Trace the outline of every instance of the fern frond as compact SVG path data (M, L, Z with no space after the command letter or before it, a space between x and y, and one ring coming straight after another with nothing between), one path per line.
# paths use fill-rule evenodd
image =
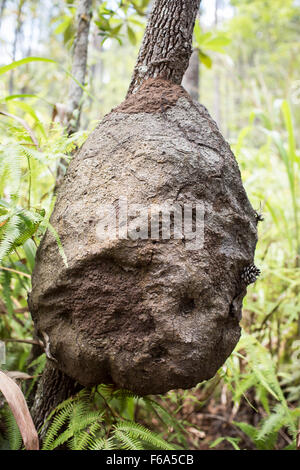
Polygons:
M101 422L95 422L90 426L89 426L87 430L82 431L71 440L69 445L72 450L88 450L95 442L97 438L98 431L103 427Z
M120 430L116 430L114 433L114 437L121 443L121 448L125 450L144 450L144 448L141 443L140 439L132 438L128 433L124 433L126 432Z
M10 253L17 239L20 237L21 233L19 226L19 219L15 214L8 219L4 229L0 233L1 238L0 245L0 264L4 257Z
M5 435L9 442L10 450L18 450L21 448L22 442L22 437L15 419L14 416L10 410L11 409L9 409L5 411L5 418L6 430Z
M72 402L68 402L65 407L58 412L58 413L54 418L46 434L46 436L43 443L43 450L50 450L56 437L57 436L60 429L67 423L68 419L72 412L73 406Z
M122 422L114 426L115 431L122 431L130 437L135 440L141 440L147 443L155 449L172 450L176 449L171 445L169 444L157 434L151 431L140 424L133 422Z
M98 438L87 448L90 450L115 450L116 448L113 438L106 439L104 438Z
M274 407L273 412L263 421L263 425L258 433L257 438L259 440L265 440L270 434L277 433L281 428L281 427L285 426L288 420L288 411L285 406L280 403Z

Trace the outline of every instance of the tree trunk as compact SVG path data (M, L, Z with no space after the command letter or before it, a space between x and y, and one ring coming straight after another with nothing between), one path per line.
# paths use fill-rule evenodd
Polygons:
M75 394L82 388L79 384L59 370L54 367L51 362L47 362L41 378L38 385L34 403L31 409L31 413L36 429L39 430L43 425L47 417L56 406L72 395ZM46 430L44 428L40 438L43 440Z
M90 26L92 15L92 0L80 0L78 5L76 27L76 31L77 31L74 43L73 58L72 69L71 73L76 80L71 80L69 91L67 108L68 118L68 133L69 135L77 131L79 127L83 92L83 90L79 84L84 85L85 81L88 50L88 41Z
M14 62L16 58L17 47L18 41L22 26L22 20L21 15L22 17L22 11L25 1L26 0L20 0L19 2L17 14L17 19L14 38L12 52L12 62ZM9 93L11 94L13 93L14 85L14 70L12 70L10 74L9 85Z
M87 61L89 32L92 15L92 0L80 0L78 6L76 24L76 35L74 43L72 68L71 73L74 79L71 79L68 97L67 108L67 134L70 136L79 129L83 95L83 88L79 85L84 85L85 81ZM57 170L56 183L55 192L63 180L65 171L64 169L67 165L67 161L62 159Z
M200 67L199 54L198 50L194 50L190 58L188 69L186 71L183 78L182 84L194 101L199 101L200 83ZM199 15L200 18L200 12Z
M142 44L127 95L136 93L146 79L159 77L164 78L169 80L176 84L181 84L183 76L188 66L190 57L192 52L192 40L195 21L200 5L200 0L156 0L147 26Z
M214 87L215 109L215 119L220 129L222 126L221 95L220 73L217 69L215 72L214 83ZM215 27L217 27L219 22L219 10L221 5L221 1L220 0L216 0L215 7Z
M183 86L191 96L193 100L198 101L199 99L199 83L200 79L199 68L200 64L199 63L199 58L198 51L195 50L192 54L190 59L189 66L183 78L182 86Z
M7 0L2 0L0 10L0 27L1 29L1 25L2 21L5 8Z

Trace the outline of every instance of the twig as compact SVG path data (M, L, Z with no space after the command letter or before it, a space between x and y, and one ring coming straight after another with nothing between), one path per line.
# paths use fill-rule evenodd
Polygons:
M15 314L14 312L12 316L15 321L23 328L25 328L25 324L23 323L21 319L18 318Z
M16 273L17 274L22 275L30 279L31 279L31 276L28 274L21 271L16 270L11 268L3 267L5 266L0 266L0 269Z
M292 440L287 436L285 432L281 429L280 431L279 429L279 433L281 436L289 445L292 444Z
M29 312L29 311L28 307L23 307L25 308L19 308L14 310L15 313L20 313L18 314Z
M44 347L43 343L39 341L36 340L22 339L8 338L3 340L5 343L8 342L24 343L28 344L37 345Z
M104 406L108 409L111 415L115 418L123 419L123 417L119 415L116 411L111 408L106 399L98 390L99 389L96 389L96 393L101 397L104 402Z

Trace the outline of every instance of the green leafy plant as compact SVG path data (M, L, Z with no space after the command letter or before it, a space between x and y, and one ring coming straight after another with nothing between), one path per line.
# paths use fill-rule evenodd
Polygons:
M229 45L231 41L229 37L224 33L207 31L209 32L203 32L201 29L200 22L196 21L194 32L194 42L193 47L197 50L199 55L199 59L206 67L210 69L213 63L212 59L209 55L209 52L216 52L222 54L226 53L225 47Z
M43 450L52 450L66 444L70 449L83 450L118 449L131 450L154 449L171 450L178 447L166 442L161 435L134 421L132 414L129 410L129 402L133 407L139 399L130 392L123 390L114 391L114 389L106 386L100 386L90 391L84 390L74 397L67 400L57 407L49 417L50 425L47 430L43 445ZM149 403L153 406L153 401L145 398L145 404ZM164 409L159 405L160 410Z

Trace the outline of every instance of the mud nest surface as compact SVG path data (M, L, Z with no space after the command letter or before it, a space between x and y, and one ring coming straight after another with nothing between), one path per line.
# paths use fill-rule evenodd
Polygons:
M141 395L163 393L174 388L189 388L213 376L233 350L239 338L242 300L246 292L242 277L243 269L252 263L257 239L256 217L245 192L235 157L205 107L192 101L183 88L161 79L150 79L133 95L104 118L72 160L58 195L51 222L59 234L68 262L68 268L64 265L53 237L48 231L39 246L29 303L38 336L44 341L48 355L59 368L85 386L101 383L114 383L117 387L129 389ZM204 209L204 245L199 249L188 249L185 237L178 239L99 239L97 228L102 213L99 207L109 203L118 210L118 201L125 196L129 205L140 204L147 206L171 203L181 206L202 201Z

